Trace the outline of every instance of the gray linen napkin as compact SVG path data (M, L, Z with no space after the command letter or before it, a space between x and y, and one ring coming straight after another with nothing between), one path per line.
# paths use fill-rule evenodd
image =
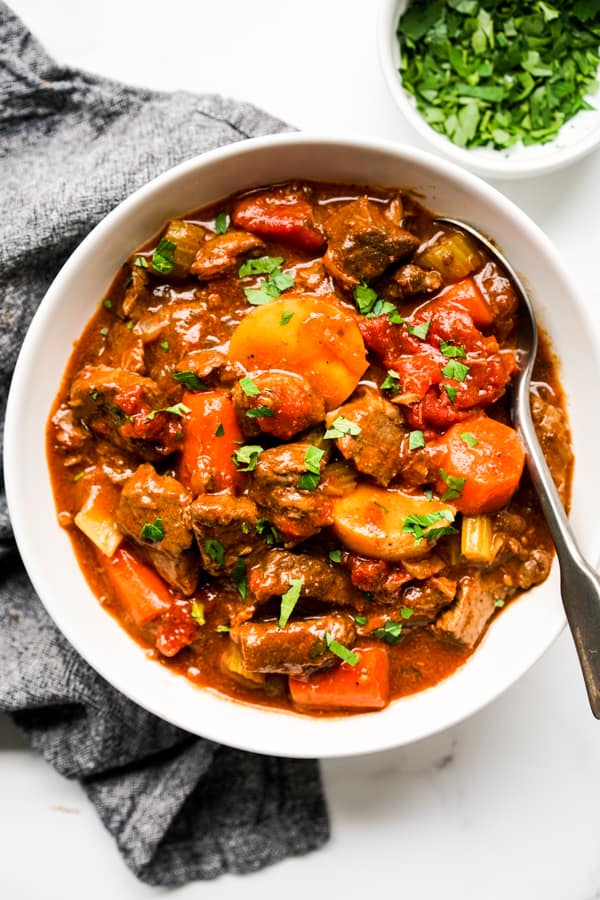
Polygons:
M303 854L322 845L328 839L328 821L317 762L252 755L194 737L149 714L120 695L90 669L55 628L34 593L17 554L8 517L4 487L0 483L0 710L8 711L29 736L32 744L63 775L80 780L128 865L140 879L154 885L175 885L228 872L247 873L290 855ZM251 136L287 130L285 125L251 106L212 95L166 94L137 89L57 66L16 17L0 0L0 438L9 383L22 338L35 310L58 269L82 238L116 203L156 174L199 152Z

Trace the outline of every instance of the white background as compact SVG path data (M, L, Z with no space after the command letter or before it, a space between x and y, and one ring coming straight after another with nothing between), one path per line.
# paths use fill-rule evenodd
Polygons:
M600 898L600 723L592 719L569 635L565 632L543 659L503 697L463 724L405 749L322 764L332 823L332 839L324 849L301 859L289 860L254 875L193 884L175 891L178 900L201 895L216 900L243 891L244 900L295 900L311 892L351 898L386 890L414 900L481 898L487 900L592 900ZM142 4L128 0L11 0L13 7L59 62L154 89L223 93L253 102L304 130L386 137L422 146L422 140L399 116L389 97L378 64L375 34L379 0L211 0L146 0ZM61 778L28 748L8 720L0 716L0 896L16 900L24 898L104 900L108 897L138 900L167 893L141 885L130 874L79 787ZM599 322L598 258L600 254L600 151L562 172L541 179L497 184L541 226L554 241Z

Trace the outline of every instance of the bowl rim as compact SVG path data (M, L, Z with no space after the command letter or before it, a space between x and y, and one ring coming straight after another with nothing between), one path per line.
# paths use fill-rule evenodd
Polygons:
M385 726L369 728L373 713L318 719L304 743L297 737L304 734L303 727L293 723L307 720L306 716L240 703L214 691L199 689L182 676L175 675L182 690L217 697L218 707L216 720L197 725L188 711L167 709L144 689L125 683L112 672L110 660L80 638L76 624L61 615L60 599L48 595L44 582L44 570L27 534L27 517L21 502L18 474L23 402L26 398L27 375L36 351L36 345L74 270L99 241L166 186L216 162L250 153L273 149L326 147L340 151L345 147L367 152L384 153L418 165L425 164L432 175L467 185L471 191L525 229L547 256L552 255L557 272L571 287L571 296L584 323L595 336L596 327L549 239L527 215L495 188L463 169L430 153L392 141L294 132L249 139L211 150L185 161L154 178L130 195L107 214L77 247L56 276L37 309L22 345L14 372L7 405L4 468L8 505L17 545L34 588L52 619L78 653L105 679L123 694L142 707L179 727L207 738L246 750L295 757L338 757L382 750L414 742L459 722L481 709L515 683L552 644L565 625L563 607L552 610L544 640L522 660L513 663L508 679L503 672L492 686L478 686L467 703L459 709L440 701L441 713L434 721L426 721L407 738L399 739ZM227 717L226 704L235 704L235 721L245 726L223 737L223 717ZM276 737L270 736L268 747L262 742L261 722L267 726L274 716L285 724ZM407 708L429 692L425 691L396 701L376 715L381 717L402 702ZM468 665L468 661L459 671L430 690L444 697L444 686L457 681ZM101 610L132 646L143 652L116 621ZM594 560L600 555L600 531L595 539ZM496 627L502 628L510 608L497 620ZM153 661L145 661L146 666L163 669ZM335 723L335 735L330 724L323 727L324 722Z
M600 109L596 111L599 123L595 130L568 147L556 147L553 140L544 146L543 157L534 161L483 148L489 155L489 159L475 154L473 150L456 145L447 137L434 130L419 113L410 96L403 87L394 59L397 40L396 31L402 0L382 0L377 21L377 36L378 54L385 81L393 99L404 115L417 132L443 155L484 178L517 179L546 175L577 161L591 152L600 145Z

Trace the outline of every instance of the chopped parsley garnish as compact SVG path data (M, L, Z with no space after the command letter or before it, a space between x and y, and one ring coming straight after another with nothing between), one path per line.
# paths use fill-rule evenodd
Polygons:
M242 599L245 601L247 594L246 565L244 559L239 556L231 572L231 578L237 589Z
M353 617L355 622L360 626L364 626L368 623L368 619L366 616L360 615L359 616L358 614Z
M100 331L100 334L104 337L106 337L108 334L109 330L107 327L103 327Z
M477 438L473 434L469 432L464 432L460 434L461 439L470 447L474 447L477 446L478 442Z
M253 380L249 377L245 377L240 379L239 383L242 390L246 396L255 396L259 395L260 391L258 387Z
M255 469L259 456L264 452L264 448L259 445L249 445L243 445L233 453L232 458L236 466L242 471L252 471Z
M218 633L228 633L231 631L231 627L227 625L221 624L223 625L218 625L215 630Z
M421 340L425 340L428 334L431 324L431 320L421 323L417 326L413 326L407 323L406 327L410 334L416 337Z
M177 372L172 374L173 379L179 383L183 384L188 389L192 391L203 391L208 389L208 385L203 382L199 377L189 370Z
M243 521L241 524L241 529L243 534L248 535L250 530L249 526L247 522Z
M425 496L427 500L431 501L433 498L433 493L432 489L429 488L424 490L424 496Z
M309 445L305 454L304 463L308 472L300 474L299 483L300 490L314 491L319 484L321 471L320 466L321 460L324 454L323 450L313 445Z
M143 525L140 532L140 536L143 540L147 540L153 542L160 542L164 537L164 531L162 519L158 517L151 523L147 523Z
M195 599L193 599L191 607L191 617L198 626L203 626L206 624L205 609L204 603Z
M283 326L287 325L294 316L294 312L288 311L284 311L281 315L279 325Z
M415 450L421 448L425 446L425 441L423 431L419 430L412 430L409 435L409 451Z
M295 285L295 281L293 277L287 273L276 270L270 275L269 282L275 286L281 294Z
M177 246L174 243L163 237L160 241L152 256L152 265L154 270L162 274L170 274L175 266L174 255Z
M99 393L97 390L93 390L90 394L90 398L94 401L96 401L99 395Z
M222 211L217 214L215 221L215 231L217 235L221 235L226 233L228 229L228 217L226 212Z
M162 350L166 352L170 349L170 346L169 341L165 340L166 341L161 342L160 346Z
M264 535L264 538L267 545L271 546L274 544L279 542L280 536L276 527L270 523L268 519L264 518L259 518L256 523L256 532L260 535Z
M361 433L361 428L357 425L344 417L338 416L332 423L331 427L328 428L324 436L325 439L336 439L344 437L345 435L356 436Z
M502 608L505 604L505 600L501 598L497 598L494 603L494 606L498 608Z
M270 417L275 416L275 412L272 408L265 406L261 406L253 408L246 410L246 416L249 418L259 418Z
M401 384L401 380L399 375L394 369L388 369L386 377L380 386L382 390L390 390L396 392L400 391Z
M391 645L396 644L401 638L403 623L389 620L383 626L378 628L371 632L371 636L378 638Z
M449 358L466 358L466 352L463 347L441 340L440 341L440 350L443 355Z
M414 96L418 110L429 125L460 147L492 147L503 150L521 141L524 145L541 144L554 139L563 125L580 110L591 108L585 96L595 90L599 59L600 29L600 8L596 0L507 0L501 4L485 4L472 0L421 0L414 0L401 17L398 29L401 44L401 76L404 89Z
M207 555L210 559L218 565L222 565L224 561L224 547L222 543L215 539L206 539L204 542L204 548Z
M360 656L356 652L352 651L340 643L327 632L324 633L324 638L327 649L329 650L344 662L345 662L352 666L356 666L360 660Z
M359 312L363 315L367 315L372 311L375 304L378 299L378 295L372 288L368 287L365 283L361 283L354 288L353 295L356 306Z
M246 260L239 269L237 277L241 278L253 275L270 274L276 270L284 261L282 257L273 257L266 256L258 258Z
M81 480L85 475L86 474L85 470L82 471L73 476L73 482L77 482Z
M465 485L467 479L463 477L450 476L444 468L440 468L440 475L449 488L444 493L441 498L443 502L460 497L462 491Z
M410 619L414 613L413 607L402 606L400 612L403 619L406 620Z
M442 374L447 377L462 382L464 381L469 371L469 367L466 365L454 359L450 359L448 363L442 368Z
M341 563L342 558L342 554L340 549L335 549L330 551L328 555L330 560L335 563Z
M244 288L244 293L249 303L253 305L263 305L270 302L280 296L280 292L275 285L263 280L261 287L257 288Z
M285 628L300 596L304 581L301 579L289 579L290 588L281 596L280 616L278 622L278 627L281 629Z
M158 413L170 413L182 417L191 412L190 408L181 402L172 406L151 411L146 417L146 421L152 421Z
M454 403L456 399L456 388L448 385L443 384L442 386L446 393L451 403Z
M415 544L420 544L423 539L430 541L436 540L445 535L458 533L456 529L450 524L446 525L438 525L444 521L451 524L454 521L454 514L450 509L445 509L422 515L411 514L404 520L403 524L402 531L413 536Z
M113 304L111 300L107 298L103 300L103 306L108 310L112 309Z
M134 322L132 320L128 320L126 323L126 327L129 331L133 330L134 326Z
M219 423L215 432L215 436L219 437L224 436L225 432L224 427L222 423Z
M314 491L317 487L320 481L320 475L310 472L300 474L298 485L301 490Z
M394 303L381 299L377 299L371 311L367 314L366 318L374 318L386 315L392 324L403 324L404 320Z
M134 265L141 268L148 268L148 262L146 258L142 256L138 255L135 259L134 261Z

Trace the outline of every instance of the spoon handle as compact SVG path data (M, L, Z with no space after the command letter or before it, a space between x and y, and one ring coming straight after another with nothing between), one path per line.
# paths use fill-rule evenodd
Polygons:
M530 412L529 402L516 404L520 412L514 423L526 449L528 470L541 505L556 548L559 561L562 600L580 662L591 708L595 717L600 719L600 577L584 559L578 547L536 434ZM521 389L527 389L528 385L520 384Z

